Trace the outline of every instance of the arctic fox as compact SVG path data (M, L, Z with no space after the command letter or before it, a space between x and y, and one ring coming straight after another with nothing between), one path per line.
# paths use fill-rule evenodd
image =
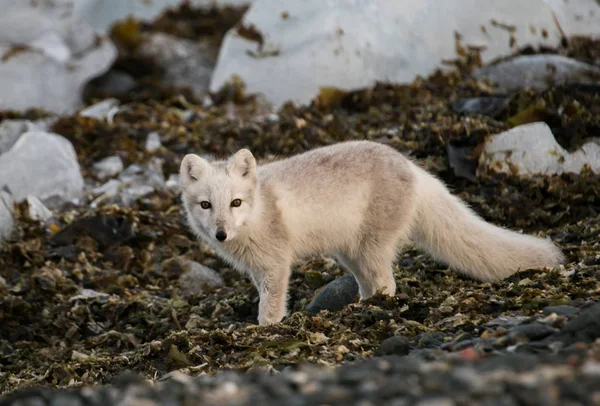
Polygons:
M210 162L194 154L187 154L181 162L180 173L183 204L191 229L217 252L225 260L240 271L249 275L259 292L258 324L263 325L278 323L286 314L288 284L292 263L316 254L331 255L356 277L361 301L379 291L394 296L396 287L392 266L399 250L408 244L413 244L454 269L482 281L497 281L523 269L557 266L565 260L562 252L549 240L521 234L487 223L450 192L441 181L389 146L369 141L347 141L316 149L259 166L249 149L242 149L226 160Z

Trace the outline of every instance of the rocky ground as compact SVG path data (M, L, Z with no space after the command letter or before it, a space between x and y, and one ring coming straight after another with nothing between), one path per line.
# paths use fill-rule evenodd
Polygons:
M0 252L0 368L0 405L200 404L459 405L600 405L600 176L585 168L582 173L522 178L515 174L474 174L485 137L528 122L545 121L561 145L571 152L600 132L600 86L572 83L541 90L498 91L490 82L472 80L469 73L478 60L467 54L455 62L457 71L436 74L404 86L381 85L351 93L325 89L311 106L273 109L235 83L207 101L157 82L162 72L135 51L138 25L126 23L112 33L121 51L114 70L133 83L127 94L111 94L100 80L88 88L88 104L110 95L120 100L120 106L91 117L78 114L53 120L50 129L73 142L86 184L87 196L77 205L45 203L53 212L40 216L32 201L19 204L15 213L16 231ZM488 221L554 239L568 257L567 265L555 270L525 270L497 284L478 283L455 273L416 250L404 252L395 268L398 293L395 298L375 297L364 303L355 302L355 286L333 260L319 257L295 266L291 282L290 315L280 325L256 327L258 295L249 281L225 265L210 249L196 241L184 225L175 176L181 159L186 152L227 154L248 146L257 156L286 155L352 138L382 141L421 160ZM209 37L218 43L233 18L225 14L171 13L142 30L167 31L186 38ZM600 58L600 43L574 38L557 52L598 66ZM44 118L43 111L0 113L0 120Z

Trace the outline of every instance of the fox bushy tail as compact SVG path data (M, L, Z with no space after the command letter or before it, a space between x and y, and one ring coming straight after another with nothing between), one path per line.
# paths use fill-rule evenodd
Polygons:
M455 270L466 274L477 280L491 282L503 279L520 270L547 267L554 267L564 262L564 254L549 240L522 234L490 224L482 219L457 197L451 194L442 182L422 169L415 167L418 198L415 221L413 225L413 242L417 247L426 251L435 259L445 263Z

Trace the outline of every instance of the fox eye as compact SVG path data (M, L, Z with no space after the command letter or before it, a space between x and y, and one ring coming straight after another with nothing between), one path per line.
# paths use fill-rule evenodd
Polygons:
M207 209L211 208L211 203L207 201L202 201L201 203L200 201L200 205L203 209Z
M231 202L231 206L234 207L239 207L241 205L242 201L239 199L235 199Z

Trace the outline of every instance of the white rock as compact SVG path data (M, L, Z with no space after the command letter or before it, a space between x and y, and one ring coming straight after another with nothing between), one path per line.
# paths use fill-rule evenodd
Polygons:
M28 131L20 137L10 150L0 156L0 188L7 186L15 199L19 202L23 201L28 195L33 195L43 200L53 196L57 196L65 200L69 200L79 197L82 192L84 183L75 151L70 141L60 135L38 131Z
M571 154L558 144L549 126L542 122L537 122L520 126L494 136L485 144L484 152L480 156L478 175L493 172L501 172L514 174L515 168L519 175L535 175L539 174L548 175L567 173L580 173L584 165L589 165L594 173L600 173L600 142L590 141Z
M55 121L55 118L47 118L33 121L18 119L0 121L0 154L8 151L22 134L28 131L47 131L49 128L51 123Z
M0 189L0 243L11 235L14 225L14 220L13 216L14 210L14 200L10 194Z
M53 213L46 207L42 201L35 196L30 195L26 198L28 205L28 214L29 218L40 221L45 222L53 217Z
M89 117L101 120L107 117L112 110L117 107L120 103L118 99L109 98L88 107L79 112L79 115L85 117Z
M115 155L103 159L93 164L92 168L95 174L98 178L102 180L113 177L119 174L123 171L124 167L123 161L120 157Z
M79 0L75 2L75 12L86 20L99 32L107 32L111 25L120 20L130 15L142 20L153 20L168 7L178 7L184 0L126 0ZM254 0L189 0L188 3L193 7L210 7L214 5L224 6L226 5L239 6L251 3Z
M473 76L477 78L488 78L505 89L510 90L527 87L532 87L543 90L553 84L558 84L570 82L589 83L596 83L600 81L600 68L569 58L560 55L542 54L520 56L478 69Z
M162 146L160 136L157 132L152 132L148 134L145 144L145 150L149 152L153 152L157 150Z
M4 56L0 61L0 110L24 110L30 108L39 108L58 113L73 113L81 104L81 94L84 86L90 79L103 73L111 66L117 55L116 47L104 37L98 40L92 28L73 15L68 2L63 0L52 2L35 2L8 0L0 0L0 51L0 55Z
M216 92L235 75L241 78L249 93L264 93L273 104L280 105L288 100L301 104L310 102L322 86L331 86L343 89L355 89L373 85L376 81L398 83L410 82L418 75L430 75L435 69L444 67L443 60L456 58L455 31L462 35L461 44L485 47L481 57L484 63L511 53L515 48L529 44L534 45L557 46L562 36L554 20L552 8L542 0L502 0L426 0L422 1L402 0L257 0L243 17L243 24L247 27L253 25L263 38L262 50L257 42L244 38L237 33L237 28L231 29L225 37L209 89ZM512 46L509 33L504 25L515 27ZM599 28L589 27L597 32Z

